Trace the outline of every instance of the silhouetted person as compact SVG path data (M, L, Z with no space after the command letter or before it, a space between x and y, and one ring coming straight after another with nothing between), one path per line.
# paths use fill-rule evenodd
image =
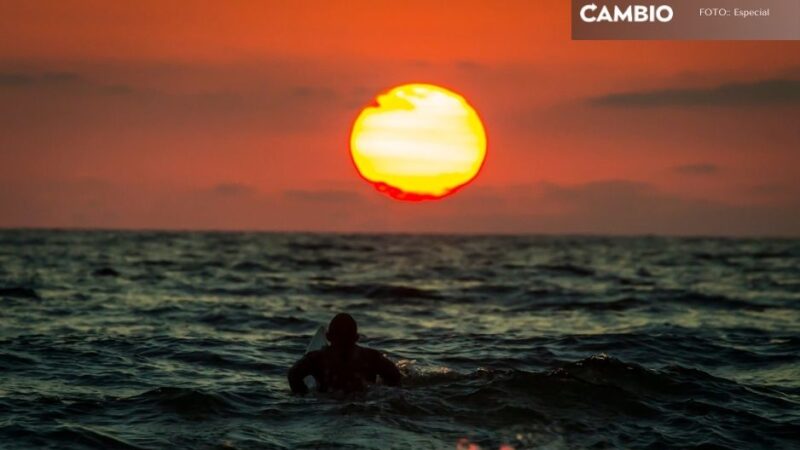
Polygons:
M401 381L401 375L394 363L382 355L379 351L358 346L356 343L359 339L356 322L349 314L339 313L331 320L326 335L330 345L326 348L308 353L291 367L288 373L288 379L293 393L307 393L308 389L303 380L307 376L313 376L320 392L337 391L352 392L365 390L368 384L376 383L379 376L384 385L399 386Z

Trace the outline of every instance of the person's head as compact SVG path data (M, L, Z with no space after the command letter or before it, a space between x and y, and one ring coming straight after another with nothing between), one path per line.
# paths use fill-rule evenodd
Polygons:
M339 313L330 321L326 335L327 340L333 345L342 346L354 345L359 339L356 321L348 313Z

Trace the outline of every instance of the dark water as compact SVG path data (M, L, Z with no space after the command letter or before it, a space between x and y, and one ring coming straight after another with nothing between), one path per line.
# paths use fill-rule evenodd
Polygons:
M398 236L2 231L0 239L0 448L377 448L453 448L464 437L486 449L508 444L516 448L700 448L713 449L800 448L800 240ZM347 397L289 395L284 373L301 354L313 330L339 311L349 311L360 321L364 344L381 349L401 364L408 377L404 388L377 387L366 393Z

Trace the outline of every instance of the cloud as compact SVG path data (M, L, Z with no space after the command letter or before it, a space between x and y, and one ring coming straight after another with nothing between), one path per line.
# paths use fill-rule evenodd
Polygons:
M119 94L132 93L134 88L124 84L109 84L99 83L74 72L45 71L43 72L0 72L0 89L28 89L32 88L51 89L56 89L72 91L78 90L89 91L95 91L106 94Z
M686 175L710 175L718 173L720 169L718 165L707 163L699 163L693 164L680 165L673 168L673 171L676 173Z
M135 185L97 179L74 179L45 182L29 181L5 181L0 178L0 227L99 228L200 229L239 230L275 230L344 231L359 229L361 219L374 213L373 209L361 207L361 196L354 192L343 190L318 190L262 192L251 186L238 183L221 183L205 189L193 189L170 186Z
M270 133L285 136L345 128L351 114L342 114L350 108L349 97L321 76L319 80L293 79L287 74L265 74L263 81L256 76L264 72L218 75L211 69L201 67L183 79L183 73L169 67L151 69L143 75L144 69L134 65L127 73L117 69L90 69L74 72L58 71L47 67L25 70L0 70L0 94L4 99L0 104L0 134L11 134L16 141L31 141L50 134L49 139L70 142L72 138L63 135L90 128L99 132L81 133L81 140L91 135L96 142L99 135L118 141L123 133L136 133L136 139L155 135L195 136L198 132L218 136L233 133ZM4 146L0 153L11 151L20 152L24 149ZM86 146L76 145L75 152L81 152Z
M588 103L596 106L613 107L654 107L677 106L740 106L779 105L800 105L800 80L790 79L772 79L750 82L725 84L710 88L675 88L617 93L591 98Z
M472 189L446 200L417 204L396 202L375 194L369 195L346 189L288 190L263 193L237 183L224 183L207 190L185 190L124 185L100 180L79 180L45 184L0 182L0 227L48 227L281 230L356 232L517 233L610 234L800 236L800 204L795 196L754 203L730 204L681 196L663 191L650 184L629 180L610 180L572 185L541 183L522 186Z
M221 183L214 186L211 190L211 192L221 195L226 196L232 196L247 195L256 193L256 191L253 187L246 185L238 183Z
M336 100L338 93L329 87L308 85L294 85L288 84L259 89L254 89L250 86L235 91L223 87L195 92L172 92L143 85L97 81L100 79L112 79L113 77L100 73L90 76L76 72L43 71L39 72L0 72L0 89L17 89L29 93L38 91L50 94L72 94L78 91L81 95L94 94L100 95L111 94L136 94L135 100L142 101L146 100L178 104L191 108L203 107L214 108L243 108L255 110L263 110L273 105L276 100L286 101L290 99L317 100Z
M303 98L311 98L334 99L336 98L338 94L335 90L326 87L306 85L296 86L290 90L293 96Z
M27 74L23 73L0 73L0 86L4 87L11 86L20 86L32 84L35 81L34 78Z
M800 205L795 198L781 202L745 203L731 204L696 198L691 198L666 192L648 183L629 180L606 180L574 185L543 183L478 193L484 197L483 206L471 208L454 208L438 214L433 210L402 223L408 230L433 232L583 234L610 235L696 235L721 236L800 236Z
M472 60L460 60L455 63L455 66L459 69L467 71L471 71L482 70L486 68L483 64Z
M731 204L695 198L689 198L662 191L651 184L624 180L594 182L574 186L546 185L540 201L556 201L568 208L567 213L548 218L551 226L561 226L564 231L617 234L679 234L704 235L800 235L800 209L797 204Z
M290 200L323 203L352 203L361 201L361 196L355 192L342 190L287 190L283 192L284 197Z
M82 82L82 78L77 74L69 72L50 72L36 73L12 72L10 73L0 73L0 86L23 86L71 83Z
M786 185L774 183L761 183L748 187L747 190L750 193L760 195L767 195L784 194L791 191Z
M617 202L623 203L656 193L655 188L647 183L623 180L608 180L587 183L573 186L548 183L542 183L543 197L549 201L555 201L590 205L599 200L604 201L608 199L613 199Z

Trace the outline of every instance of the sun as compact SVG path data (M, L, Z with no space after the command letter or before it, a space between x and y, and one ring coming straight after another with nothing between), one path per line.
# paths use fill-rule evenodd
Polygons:
M486 156L486 133L477 113L464 97L450 90L430 84L404 84L379 94L373 103L363 109L353 125L350 143L351 156L360 175L378 190L398 200L414 201L440 199L455 192L477 177Z

